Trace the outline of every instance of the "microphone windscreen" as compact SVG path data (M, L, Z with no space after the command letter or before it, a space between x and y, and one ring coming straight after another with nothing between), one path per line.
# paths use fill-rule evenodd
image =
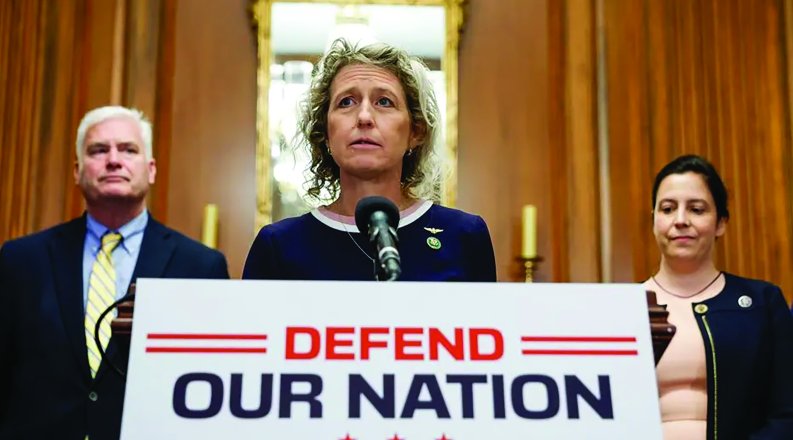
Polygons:
M388 199L380 196L370 196L362 199L357 203L355 211L355 218L356 224L360 232L366 234L368 230L369 222L373 213L377 211L381 211L385 213L388 219L388 224L395 229L398 228L400 218L399 211L396 205Z

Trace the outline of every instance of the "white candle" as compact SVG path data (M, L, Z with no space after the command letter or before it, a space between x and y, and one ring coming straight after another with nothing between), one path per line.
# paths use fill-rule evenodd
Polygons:
M537 210L535 205L524 205L522 212L523 235L522 246L522 254L523 258L533 258L537 256Z

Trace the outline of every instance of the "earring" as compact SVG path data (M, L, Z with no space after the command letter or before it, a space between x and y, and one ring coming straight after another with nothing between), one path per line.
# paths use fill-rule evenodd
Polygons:
M325 143L326 149L328 153L331 157L333 156L332 152L328 144L327 143L326 141Z
M413 153L415 148L412 148L407 151L406 156L412 156Z

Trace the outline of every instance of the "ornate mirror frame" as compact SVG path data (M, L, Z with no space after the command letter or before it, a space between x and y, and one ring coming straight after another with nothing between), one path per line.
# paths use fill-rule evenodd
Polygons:
M269 131L269 107L270 63L272 56L272 7L274 3L305 3L351 5L443 6L445 13L445 46L441 67L444 72L446 87L445 160L448 172L442 184L441 192L442 196L441 203L451 207L456 205L457 188L458 94L458 48L464 21L463 5L466 0L253 0L253 17L256 25L258 55L256 128L257 134L255 158L256 164L256 213L255 224L256 230L272 222L273 202L272 171Z

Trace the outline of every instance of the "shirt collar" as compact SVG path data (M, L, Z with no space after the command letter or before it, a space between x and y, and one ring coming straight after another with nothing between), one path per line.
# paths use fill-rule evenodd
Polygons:
M134 252L132 241L129 238L143 233L147 224L149 218L147 209L144 209L139 215L120 227L117 231L122 236L121 247L130 253ZM97 240L101 242L101 237L110 230L109 229L87 213L87 229L88 233L94 236ZM137 247L141 246L138 240Z

